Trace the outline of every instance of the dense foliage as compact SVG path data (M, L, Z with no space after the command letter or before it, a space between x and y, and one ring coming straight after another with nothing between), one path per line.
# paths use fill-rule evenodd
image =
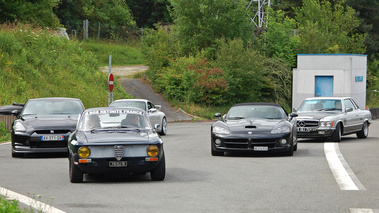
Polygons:
M73 42L61 37L56 36L49 31L36 28L31 28L27 26L16 26L2 25L0 32L0 91L4 91L0 94L0 105L6 105L16 102L23 103L31 98L46 97L72 97L81 99L86 108L98 106L107 106L108 94L107 74L102 73L99 69L98 61L92 53L83 50L79 43ZM116 98L128 97L122 89L120 85L116 84L115 92L120 96Z

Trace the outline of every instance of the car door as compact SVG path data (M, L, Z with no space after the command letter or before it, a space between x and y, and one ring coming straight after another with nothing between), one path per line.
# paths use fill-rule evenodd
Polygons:
M360 111L357 106L353 103L351 99L344 99L344 108L346 113L346 117L345 132L351 132L359 130L361 128L360 119L359 114L360 116Z
M147 103L148 114L152 125L154 126L156 124L160 124L161 126L161 123L158 111L155 107L154 104L152 104L149 100Z

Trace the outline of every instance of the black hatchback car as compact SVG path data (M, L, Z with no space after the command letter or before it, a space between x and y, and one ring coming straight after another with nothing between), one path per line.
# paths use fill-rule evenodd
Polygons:
M289 156L293 156L293 151L297 151L297 140L296 119L292 119L298 115L295 113L288 115L284 109L279 104L271 103L241 103L232 106L226 115L222 116L219 112L214 115L220 119L211 126L211 154L214 156L219 156L224 155L224 152L281 152Z
M21 157L25 154L34 153L67 153L67 142L70 135L75 129L79 115L85 109L80 99L55 97L56 98L45 98L31 99L26 102L21 112L16 110L11 113L17 116L17 118L13 123L11 132L12 150L12 157Z
M163 147L163 141L157 133L158 124L152 127L146 111L138 108L125 107L121 108L111 107L104 107L100 108L93 108L85 110L79 119L76 131L70 136L68 144L69 154L69 176L72 183L83 182L83 174L143 174L149 172L152 180L163 180L165 177L165 157Z

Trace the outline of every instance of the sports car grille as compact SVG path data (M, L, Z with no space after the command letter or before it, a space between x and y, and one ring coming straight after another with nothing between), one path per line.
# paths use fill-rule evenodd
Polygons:
M38 130L34 132L37 134L65 134L70 133L70 130Z
M319 122L317 121L319 120L297 120L297 127L317 127Z
M263 146L267 146L270 148L271 148L275 147L276 141L275 139L251 139L251 140L241 138L243 139L226 139L225 142L225 147L228 148L233 148L246 149L251 148L255 145Z
M125 147L121 145L115 145L114 147L114 151L116 159L119 161L121 160L124 154Z

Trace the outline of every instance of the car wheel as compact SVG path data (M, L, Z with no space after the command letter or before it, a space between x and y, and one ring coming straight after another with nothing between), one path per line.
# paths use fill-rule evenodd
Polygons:
M69 164L69 172L70 182L73 183L79 183L83 182L83 172L76 166L74 164L72 160L68 160L70 161Z
M293 156L294 150L293 142L291 142L290 146L288 151L283 154L286 156Z
M150 172L151 179L155 181L160 181L164 180L165 176L165 170L166 172L165 165L165 156L163 153L163 156L160 162L157 167Z
M162 120L161 127L161 131L158 133L161 135L166 135L167 133L167 120L165 116Z
M364 122L362 128L362 130L358 132L356 133L358 134L356 134L358 138L367 138L369 130L368 127L368 123L366 122Z
M297 151L297 144L293 147L293 151Z
M24 154L22 153L16 153L13 148L12 149L11 153L13 158L24 157Z
M340 142L341 140L342 133L341 129L341 125L342 124L338 123L335 130L332 135L331 138L332 141L335 142Z

